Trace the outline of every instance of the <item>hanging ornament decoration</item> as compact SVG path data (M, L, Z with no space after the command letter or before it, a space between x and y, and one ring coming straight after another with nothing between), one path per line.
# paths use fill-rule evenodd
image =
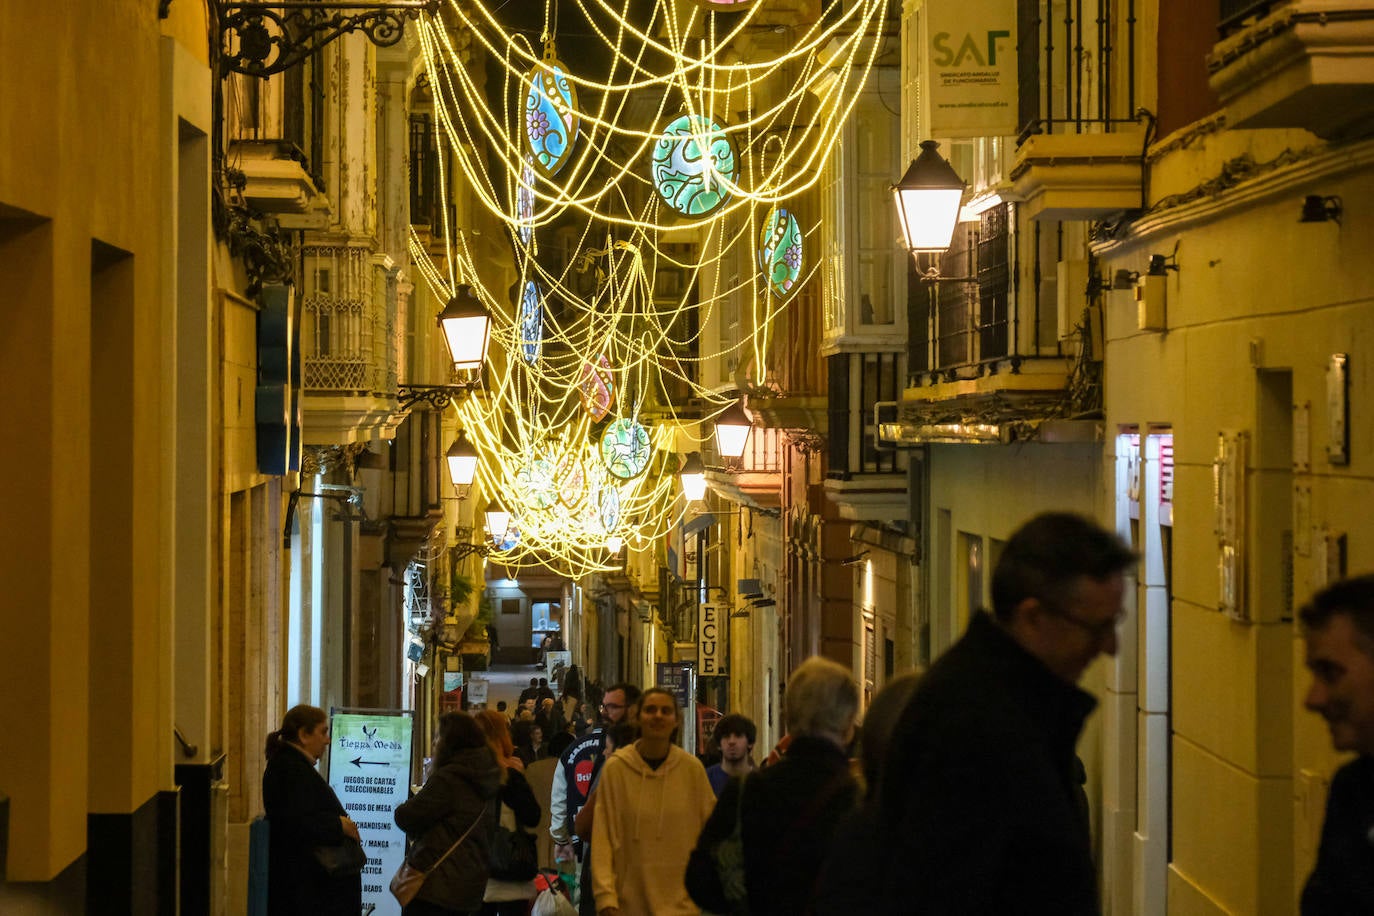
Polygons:
M603 463L612 475L623 480L629 480L639 476L647 469L651 455L650 437L645 427L633 419L623 418L614 421L606 430L601 439L601 451Z
M612 406L614 394L614 382L611 366L607 357L603 353L594 364L590 362L583 363L579 385L582 405L594 423L604 419Z
M616 488L608 486L602 491L599 510L599 518L604 533L608 534L614 531L619 525L621 517L621 502L619 492Z
M683 115L675 120L662 134L653 149L651 169L652 181L660 196L671 208L684 215L695 218L706 217L729 201L738 175L738 161L733 141L721 127L709 119L696 115Z
M760 235L759 259L765 280L771 293L778 299L786 299L794 290L802 270L803 258L803 238L797 219L791 211L778 207L769 212Z
M554 505L559 495L555 480L554 465L545 458L537 458L521 469L517 474L516 482L520 492L522 502L533 506L538 509L546 509Z
M529 71L525 101L525 135L532 157L533 164L549 177L556 175L571 157L579 129L578 105L575 85L568 78L568 68L557 59L553 40L545 42L543 59Z
M527 154L524 158L524 162L516 194L516 221L519 239L523 245L529 246L532 240L535 208L535 174L532 155Z
M580 506L587 496L587 480L585 466L581 458L573 454L567 454L560 465L557 478L559 482L559 501L566 509L575 510Z
M543 332L543 313L539 288L533 280L526 282L522 297L520 316L521 338L522 353L526 362L532 365L538 361L542 350Z

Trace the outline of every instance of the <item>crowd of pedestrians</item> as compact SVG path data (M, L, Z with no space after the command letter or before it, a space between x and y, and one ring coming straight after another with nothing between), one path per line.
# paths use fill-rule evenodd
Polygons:
M404 916L541 915L672 916L695 914L1100 914L1082 764L1074 749L1096 701L1077 683L1096 656L1115 654L1127 575L1136 558L1118 538L1082 516L1054 513L1035 517L1007 540L992 576L992 608L975 614L962 637L923 674L914 671L890 681L861 715L859 690L850 671L822 657L807 659L787 679L783 708L786 733L761 763L755 764L756 725L742 715L726 715L715 724L710 767L680 747L683 714L674 692L620 682L600 692L570 672L557 698L545 680L533 679L511 715L500 709L442 715L428 779L394 816L410 840L407 865L427 874ZM1300 613L1312 683L1305 705L1328 722L1335 748L1359 755L1336 774L1315 868L1302 894L1302 916L1374 912L1374 575L1340 582L1320 593ZM357 830L313 767L328 742L328 724L318 708L295 707L268 741L263 793L271 829L270 913L357 913L358 877L327 875L312 848L357 843ZM511 850L510 836L537 828L536 867ZM559 887L572 899L543 906Z

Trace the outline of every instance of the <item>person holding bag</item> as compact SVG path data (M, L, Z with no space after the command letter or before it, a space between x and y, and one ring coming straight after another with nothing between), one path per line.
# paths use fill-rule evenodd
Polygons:
M474 716L502 770L501 785L497 796L487 803L491 833L489 862L490 870L481 911L482 916L525 916L536 891L533 881L538 869L535 837L522 828L537 826L542 812L523 773L524 763L515 754L508 721L502 714L483 709Z
M422 789L395 810L394 820L412 842L404 864L392 883L393 892L404 905L403 916L473 916L481 908L488 874L489 834L486 823L488 802L497 796L502 772L481 728L470 714L455 711L440 716L431 772ZM406 899L417 880L420 886L411 899Z
M263 801L269 829L268 875L268 916L297 916L308 913L324 916L357 916L361 909L361 870L367 859L360 846L358 829L315 766L329 743L329 722L323 709L299 704L286 712L280 729L267 735L265 747L267 762L262 779Z

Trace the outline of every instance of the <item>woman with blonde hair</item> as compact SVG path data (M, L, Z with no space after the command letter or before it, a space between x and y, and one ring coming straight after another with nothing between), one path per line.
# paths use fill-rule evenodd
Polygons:
M524 764L516 754L507 717L493 710L483 710L474 714L502 771L499 793L488 802L493 848L501 847L495 835L502 830L511 832L505 839L512 839L525 828L537 827L541 814L541 808L523 774ZM532 873L522 878L517 875L503 875L494 867L488 879L481 911L482 916L524 916L535 893ZM497 867L503 863L488 863Z

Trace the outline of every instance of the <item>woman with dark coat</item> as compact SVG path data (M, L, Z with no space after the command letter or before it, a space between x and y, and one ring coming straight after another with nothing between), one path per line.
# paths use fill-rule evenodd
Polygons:
M738 819L741 829L744 875L749 912L755 916L796 916L813 913L817 882L838 823L855 806L859 788L851 774L846 749L854 735L859 696L851 672L834 662L814 656L796 669L788 681L784 704L786 727L792 741L778 763L732 779L723 790L690 855L685 884L693 901L708 912L732 912L711 856L716 845L732 833Z
M542 809L524 775L524 763L515 753L508 721L505 716L490 710L483 710L475 714L476 721L482 729L502 771L501 784L497 797L489 802L487 827L494 833L498 824L512 831L538 826ZM532 873L527 881L488 877L481 916L525 916L536 891Z
M482 730L470 714L455 712L440 716L431 773L420 791L396 809L394 820L412 842L405 860L414 868L429 873L415 899L404 910L405 916L470 916L481 908L488 875L489 835L486 804L499 790L501 771ZM461 838L462 842L444 858L446 852Z
M280 729L267 735L265 751L267 762L262 781L263 800L269 827L268 909L270 916L299 916L306 913L327 916L357 916L361 909L361 872L332 878L315 857L315 849L359 843L359 831L315 766L329 742L329 724L324 710L301 704L287 711Z

